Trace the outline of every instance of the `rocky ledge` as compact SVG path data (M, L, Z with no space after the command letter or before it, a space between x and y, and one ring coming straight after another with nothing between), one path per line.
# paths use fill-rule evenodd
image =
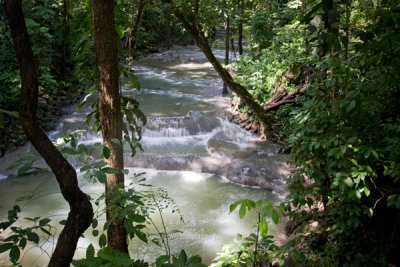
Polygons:
M38 119L42 127L45 131L54 130L58 123L60 117L69 113L71 109L69 108L80 100L81 95L76 93L73 89L72 91L62 91L55 96L51 96L43 91L39 91L38 106Z
M232 98L230 102L231 106L231 113L229 116L229 120L234 123L239 125L240 127L259 135L263 140L267 140L266 130L264 126L257 121L248 113L241 113L240 110L240 100L237 98Z

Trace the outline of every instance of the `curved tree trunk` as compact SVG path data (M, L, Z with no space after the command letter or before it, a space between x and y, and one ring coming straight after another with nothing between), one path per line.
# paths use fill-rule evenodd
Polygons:
M10 28L14 46L20 68L21 81L22 85L20 98L19 115L19 119L23 130L29 140L41 155L54 173L61 190L64 199L69 203L70 209L65 226L58 238L58 241L54 252L50 259L49 266L69 266L75 251L78 240L81 235L91 224L93 217L93 212L91 204L86 195L79 189L76 172L75 170L51 142L39 125L36 118L38 95L38 79L35 60L30 43L22 10L21 0L6 0L4 6L5 17Z
M238 95L243 103L246 104L256 117L266 126L267 126L269 120L267 114L261 106L256 102L251 94L240 84L234 81L232 77L229 73L220 63L216 58L213 53L199 25L198 20L195 19L194 23L189 22L185 17L182 11L176 6L174 6L171 0L162 0L163 3L167 4L171 4L171 11L189 34L198 46L202 51L217 72L222 80L227 84L232 91ZM195 11L194 18L199 16L195 13L199 10L197 8Z
M107 145L110 151L110 157L104 161L112 168L120 171L116 174L107 174L105 189L106 193L106 215L107 221L112 221L109 226L107 233L107 238L108 246L127 253L127 234L122 219L115 215L119 210L115 208L110 208L110 202L114 197L111 193L111 189L117 186L124 188L123 159L123 148L121 144L114 143L112 139L122 140L122 119L119 88L119 82L117 36L115 28L114 9L114 0L91 0L91 5L96 54L98 78L98 90L100 121L103 138L103 142Z

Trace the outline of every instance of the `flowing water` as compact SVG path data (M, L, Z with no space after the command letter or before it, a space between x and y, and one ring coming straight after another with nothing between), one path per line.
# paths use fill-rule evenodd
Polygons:
M289 172L290 168L279 159L279 147L261 141L257 137L228 121L229 99L221 96L222 84L209 63L196 47L187 47L177 47L165 52L150 55L132 64L132 68L140 81L142 89L138 92L128 86L123 86L121 91L125 94L134 93L149 121L144 129L142 143L144 150L131 159L129 148L125 153L125 166L131 171L126 177L127 185L134 181L133 174L144 172L147 182L156 187L164 188L175 202L183 218L170 208L164 211L163 217L169 231L176 230L181 232L171 235L171 250L178 253L183 247L190 255L199 254L208 265L221 249L222 245L231 242L233 237L238 233L245 235L255 231L256 217L251 215L241 221L236 212L229 215L229 205L239 199L267 199L274 203L279 203L285 196L284 178ZM17 157L28 153L29 145L8 154L0 162L0 218L6 218L6 212L14 203L15 199L35 190L35 197L25 203L21 217L48 216L54 221L53 226L60 231L61 227L57 222L66 218L68 207L62 198L55 180L51 173L47 172L34 176L18 178L10 171L6 171L5 167L15 161ZM58 130L50 134L69 133L77 129L86 128L85 117L91 110L87 107L62 118ZM131 256L153 262L157 256L162 254L165 250L151 243L147 244L135 239L129 245ZM32 248L26 252L23 262L24 266L44 265L48 260L48 256L38 248ZM87 181L79 174L80 185L84 192L99 196L103 189L103 185ZM91 243L97 245L97 239L92 237L89 229L83 238L79 241L77 257L83 257L85 248ZM81 136L80 141L88 143L101 142L101 137L90 132ZM43 249L50 251L54 246L55 238L41 244ZM154 216L153 220L160 229L162 223L159 216ZM270 232L278 233L280 228L270 223ZM215 50L216 56L222 59L223 50ZM148 231L154 235L157 231L149 225Z

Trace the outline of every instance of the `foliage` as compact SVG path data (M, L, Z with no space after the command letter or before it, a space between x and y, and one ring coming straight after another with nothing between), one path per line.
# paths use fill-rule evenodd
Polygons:
M109 225L115 218L120 217L123 221L129 238L137 237L144 242L148 242L148 235L145 231L147 227L145 224L152 225L157 230L158 237L152 238L151 242L164 247L167 254L159 257L156 261L156 266L195 266L200 267L205 265L201 264L201 258L198 256L187 257L183 249L179 255L172 255L169 243L172 234L182 232L175 230L168 232L161 212L169 207L173 207L173 212L179 213L179 209L171 198L169 198L165 190L159 188L154 191L151 185L145 183L144 173L140 173L134 175L134 179L138 181L129 185L130 186L124 190L117 186L111 190L110 194L114 196L107 208L113 211L118 206L118 213L113 214L113 218L105 223L101 231L98 230L100 218L105 213L104 206L101 202L105 199L104 193L96 199L94 203L98 207L95 212L95 217L92 223L92 236L99 236L99 245L101 249L98 252L98 256L94 257L94 248L91 244L88 248L86 254L86 258L74 261L73 266L98 266L103 263L106 266L148 266L148 264L138 260L134 261L125 253L105 247L107 242L105 232ZM157 226L151 217L154 213L158 213L158 216L161 218L163 231L159 230L161 226ZM149 190L139 190L135 187L142 188L149 188Z
M182 233L181 231L177 230L167 231L167 229L162 213L169 208L172 209L171 213L177 213L180 217L180 221L183 222L184 221L179 209L173 199L169 197L167 191L161 188L157 188L155 191L153 190L150 191L142 190L143 195L145 204L148 208L144 213L148 221L155 229L157 233L157 236L153 237L151 241L155 244L159 246L164 248L166 254L165 255L170 257L172 256L171 251L170 242L173 234ZM154 221L151 217L151 215L157 213L161 221L161 227L156 225Z
M267 235L260 238L256 234L252 233L247 237L243 237L242 235L238 234L233 243L224 245L221 252L219 252L217 257L213 260L217 262L211 265L217 267L222 266L248 266L249 263L268 263L271 257L276 255L279 248L280 247L276 246L272 235ZM257 254L255 259L255 244L257 244ZM279 263L283 265L283 257L281 257Z
M8 220L0 223L0 230L8 232L6 237L0 236L0 253L9 251L9 257L10 261L14 264L18 263L22 252L27 246L34 245L40 248L44 252L46 253L39 245L40 238L38 233L42 233L45 235L43 237L47 239L52 236L51 232L52 228L49 224L51 220L48 218L39 218L41 217L27 218L29 217L24 218L24 226L19 226L15 223L20 219L18 214L22 211L19 205L15 205L12 209L8 211ZM20 198L17 202L31 199L34 195L30 195L25 197Z
M203 267L207 266L203 264L200 262L202 261L201 257L197 256L192 256L188 258L186 252L182 249L180 253L172 256L172 262L171 260L171 256L167 255L163 255L157 258L155 265L157 267Z
M34 166L33 167L34 163L42 158L39 153L39 152L34 149L30 149L30 155L22 156L15 161L14 163L9 166L8 166L7 170L18 168L17 173L17 177L29 176L30 175L35 175L41 172L48 170L47 168L42 168Z
M302 67L302 62L310 58L305 53L305 49L303 45L304 41L304 37L300 32L305 28L296 21L292 24L288 24L282 27L275 29L276 34L269 48L265 49L258 55L251 54L250 56L238 59L229 66L236 71L235 79L249 90L257 102L264 106L268 101L274 92L279 92L284 90L291 91L297 90L299 85L298 78L304 75ZM241 111L247 111L246 109Z
M347 60L345 51L341 51L307 63L320 69L312 75L312 83L301 100L302 104L294 118L296 122L290 138L290 144L294 161L299 167L289 181L291 194L287 209L291 218L300 221L310 216L315 220L323 222L317 227L318 233L299 237L305 245L300 250L306 257L305 261L309 264L318 262L363 265L373 264L380 265L398 262L394 252L398 250L398 232L395 225L398 224L399 197L399 129L399 76L395 69L399 68L399 49L391 49L392 43L400 40L397 32L399 4L392 9L388 9L385 5L374 7L374 11L369 10L371 17L363 26L357 25L353 31L354 39L348 44L352 55L351 60ZM331 49L337 47L335 39L322 34ZM303 206L308 207L309 212L300 211ZM293 206L300 209L293 210ZM360 8L359 12L365 12Z
M253 16L251 22L251 33L254 41L259 44L260 48L266 48L268 43L270 43L272 38L273 38L273 26L268 12L264 11L257 11Z
M284 254L280 252L280 248L275 243L272 235L268 235L268 223L266 219L267 217L271 217L273 222L278 225L279 221L279 214L278 212L283 210L283 206L280 205L275 207L270 201L266 200L255 201L247 199L242 199L230 205L230 212L232 212L239 206L239 216L242 220L248 211L255 209L258 216L258 220L256 225L257 229L256 233L252 233L247 237L238 234L234 243L230 244L224 246L219 254L214 260L217 262L211 266L247 266L251 263L255 266L268 263L272 257L278 255L280 264L283 264Z
M280 13L270 12L275 35L269 46L258 55L239 60L231 66L238 71L235 79L249 88L260 103L265 104L273 93L282 90L292 91L304 88L303 96L297 100L295 106L280 108L275 114L285 117L281 120L285 135L290 136L287 146L291 148L292 161L299 167L289 180L290 196L286 205L286 214L304 228L294 239L282 248L303 264L312 266L331 265L373 265L398 264L397 254L399 241L396 225L399 221L400 198L398 189L400 152L399 87L399 49L393 49L395 43L399 41L399 3L356 1L333 1L324 0L307 3L292 0ZM299 7L303 11L287 25L282 25L281 17L292 13L292 7ZM316 229L307 226L310 219L318 223Z
M135 260L131 259L128 254L108 247L104 247L97 252L97 257L95 257L95 252L94 248L91 243L86 250L86 259L74 260L72 261L72 265L76 267L88 267L107 266L130 267L132 266L137 267L149 267L148 263L141 260Z

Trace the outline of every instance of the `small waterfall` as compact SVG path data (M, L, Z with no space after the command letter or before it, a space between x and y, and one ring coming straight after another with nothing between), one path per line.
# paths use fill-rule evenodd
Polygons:
M227 120L228 99L221 98L222 83L199 49L192 46L175 48L162 53L152 54L134 63L134 68L143 89L139 91L127 86L123 87L123 94L134 94L147 118L148 123L144 126L142 142L144 152L139 151L132 159L129 147L124 147L124 166L131 172L126 176L126 184L133 182L133 173L146 172L146 180L153 185L164 188L175 201L180 208L186 224L182 224L177 216L167 209L163 215L169 231L175 229L183 230L183 234L177 234L171 242L174 254L183 248L190 254L200 254L206 264L210 263L224 243L230 243L233 237L238 233L246 235L254 231L253 223L256 218L250 214L249 221L241 220L237 214L229 214L229 205L239 199L267 199L277 204L285 194L284 176L290 172L290 167L279 159L279 147L262 142L255 136ZM58 222L67 216L68 206L62 198L55 180L50 171L36 176L18 178L5 168L22 155L26 155L28 146L7 155L0 163L0 203L5 207L0 210L0 216L5 217L8 208L13 205L13 200L37 188L38 197L31 201L21 217L52 216L55 227L59 227ZM101 135L93 132L84 120L91 111L90 105L63 118L56 132L51 133L55 142L57 133L69 134L79 129L86 129L85 133L78 133L79 142L89 144L102 141ZM142 258L153 263L155 258L163 253L160 248L134 239L130 245L130 254L136 259ZM102 184L89 182L79 173L79 182L84 192L98 195L104 190ZM32 250L23 263L29 267L34 260L36 265L44 265L49 259L40 251ZM81 239L78 245L77 257L84 257L86 248L90 243L97 244L97 239L85 233L85 239ZM223 59L224 50L215 50L218 59ZM271 225L270 232L279 231L279 227ZM147 229L154 235L155 229ZM44 247L51 249L51 243ZM255 186L262 186L267 191ZM244 186L235 183L249 185Z
M168 118L159 117L155 117L149 118L143 132L143 136L148 137L179 137L203 134L207 132L210 132L215 129L218 125L219 121L216 119L194 111L190 111L188 115L184 117Z

